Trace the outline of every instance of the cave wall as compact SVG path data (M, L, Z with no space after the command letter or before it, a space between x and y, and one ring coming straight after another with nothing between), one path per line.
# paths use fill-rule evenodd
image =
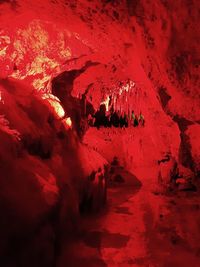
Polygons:
M135 28L135 34L138 50L144 70L151 81L160 98L163 109L177 124L181 133L181 144L179 154L179 160L185 166L190 168L197 173L199 169L198 164L199 160L198 157L194 156L195 152L190 153L195 149L191 144L194 140L199 140L197 130L196 134L191 130L186 131L187 127L192 125L191 129L198 129L199 128L200 109L199 108L200 99L199 86L199 57L198 53L199 47L199 30L198 26L199 8L199 1L136 1L134 6L131 1L127 1L129 5L129 10L132 22Z

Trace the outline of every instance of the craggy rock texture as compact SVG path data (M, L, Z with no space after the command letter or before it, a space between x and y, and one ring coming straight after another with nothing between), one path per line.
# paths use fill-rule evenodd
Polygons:
M190 152L190 146L187 141L188 138L183 125L184 122L197 125L193 127L198 127L200 115L200 97L199 88L200 84L199 75L199 28L197 23L199 15L199 1L172 1L136 1L133 8L132 1L128 1L131 12L130 14L133 22L137 25L135 34L140 53L141 61L146 73L157 91L160 97L161 104L164 110L178 125L181 132L181 143L179 160L182 164L192 169L196 168L194 162L198 161L197 156ZM192 137L199 143L198 131ZM184 157L180 156L184 154Z
M4 215L0 225L0 232L3 236L0 241L0 255L5 261L5 266L52 266L57 255L61 241L77 224L77 219L82 209L82 201L97 209L104 198L104 165L111 161L117 155L123 165L133 173L142 166L144 170L148 166L156 166L155 183L161 175L161 180L167 184L172 167L165 157L169 154L186 175L198 176L200 170L199 147L200 100L199 87L199 18L200 2L196 0L185 1L163 0L148 1L138 0L73 0L69 1L59 0L32 1L28 0L0 0L0 173L1 177L0 186L0 212ZM93 109L97 109L102 102L108 103L109 95L114 99L115 108L126 112L134 109L137 115L141 110L145 117L145 128L132 129L109 136L109 131L107 134L90 129L85 135L86 129L82 127L81 98L83 93ZM97 188L102 189L99 198L90 203ZM113 142L108 141L103 140L105 136ZM96 137L99 142L95 150ZM42 254L43 261L38 262ZM88 147L79 140L84 140Z
M59 248L64 238L77 229L80 212L80 207L87 197L93 198L90 211L99 209L105 201L104 165L108 164L101 156L82 145L77 136L71 129L66 127L65 120L59 118L47 100L42 100L40 94L31 87L11 79L2 80L0 84L3 100L0 104L1 115L0 120L0 137L1 141L0 152L0 166L1 170L0 189L0 210L2 217L0 224L0 233L1 237L0 248L1 266L53 266L58 255ZM93 173L94 179L88 179ZM96 172L100 176L95 176Z
M188 137L188 143L190 150L191 155L193 160L193 168L197 171L199 171L200 167L200 153L199 155L200 147L199 138L200 130L200 126L196 124L194 125L192 125L187 129L186 134Z

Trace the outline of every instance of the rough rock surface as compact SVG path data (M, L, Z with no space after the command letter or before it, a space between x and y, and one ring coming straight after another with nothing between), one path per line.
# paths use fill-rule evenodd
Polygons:
M0 178L0 210L2 217L0 224L0 233L1 237L0 248L1 266L53 266L58 254L59 247L64 237L69 236L78 226L79 206L82 201L83 193L93 195L95 190L100 193L95 200L99 208L103 203L102 195L105 189L104 180L104 165L108 164L100 155L81 144L77 136L72 130L65 127L65 120L59 119L54 109L49 103L42 100L40 94L31 87L12 78L1 81L0 87L4 99L0 104L1 117L0 124L0 137L1 141L0 152L0 165L1 171ZM94 181L88 180L89 175L93 172L97 172L100 168L102 172L100 185L98 178ZM94 162L89 156L93 156Z
M199 171L200 167L200 153L199 155L200 147L199 139L200 133L200 126L198 124L194 124L194 125L189 126L186 132L186 134L188 137L188 142L189 148L191 152L191 154L193 161L193 168L197 171Z

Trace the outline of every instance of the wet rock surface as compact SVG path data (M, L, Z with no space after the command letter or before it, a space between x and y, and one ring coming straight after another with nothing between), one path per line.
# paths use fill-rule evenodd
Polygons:
M164 194L158 195L154 195L153 190L154 186L151 181L146 179L142 186L138 186L138 182L134 176L127 176L127 172L122 171L125 181L133 185L133 191L124 186L115 188L108 188L108 208L101 214L83 219L83 233L79 234L76 239L71 242L70 246L66 244L63 248L61 257L58 266L63 267L67 261L70 266L80 267L127 266L144 267L148 266L165 267L171 266L176 267L180 266L187 267L189 262L193 266L198 267L200 263L199 244L199 225L200 221L199 204L199 195L195 192L179 192L177 196ZM134 190L135 186L139 189Z

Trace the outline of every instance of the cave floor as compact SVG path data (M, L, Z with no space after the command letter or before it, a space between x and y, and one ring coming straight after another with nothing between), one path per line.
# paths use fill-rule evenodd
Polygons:
M60 267L115 267L120 266L124 267L128 266L143 267L200 267L200 205L198 193L180 192L177 196L171 195L167 196L156 191L155 187L149 179L144 179L142 169L140 174L143 182L141 186L136 177L130 174L125 171L121 170L122 174L125 178L125 183L117 186L111 186L108 190L108 204L104 211L100 214L87 216L83 218L81 223L83 231L68 244L64 245L58 265ZM148 171L153 172L153 169Z

